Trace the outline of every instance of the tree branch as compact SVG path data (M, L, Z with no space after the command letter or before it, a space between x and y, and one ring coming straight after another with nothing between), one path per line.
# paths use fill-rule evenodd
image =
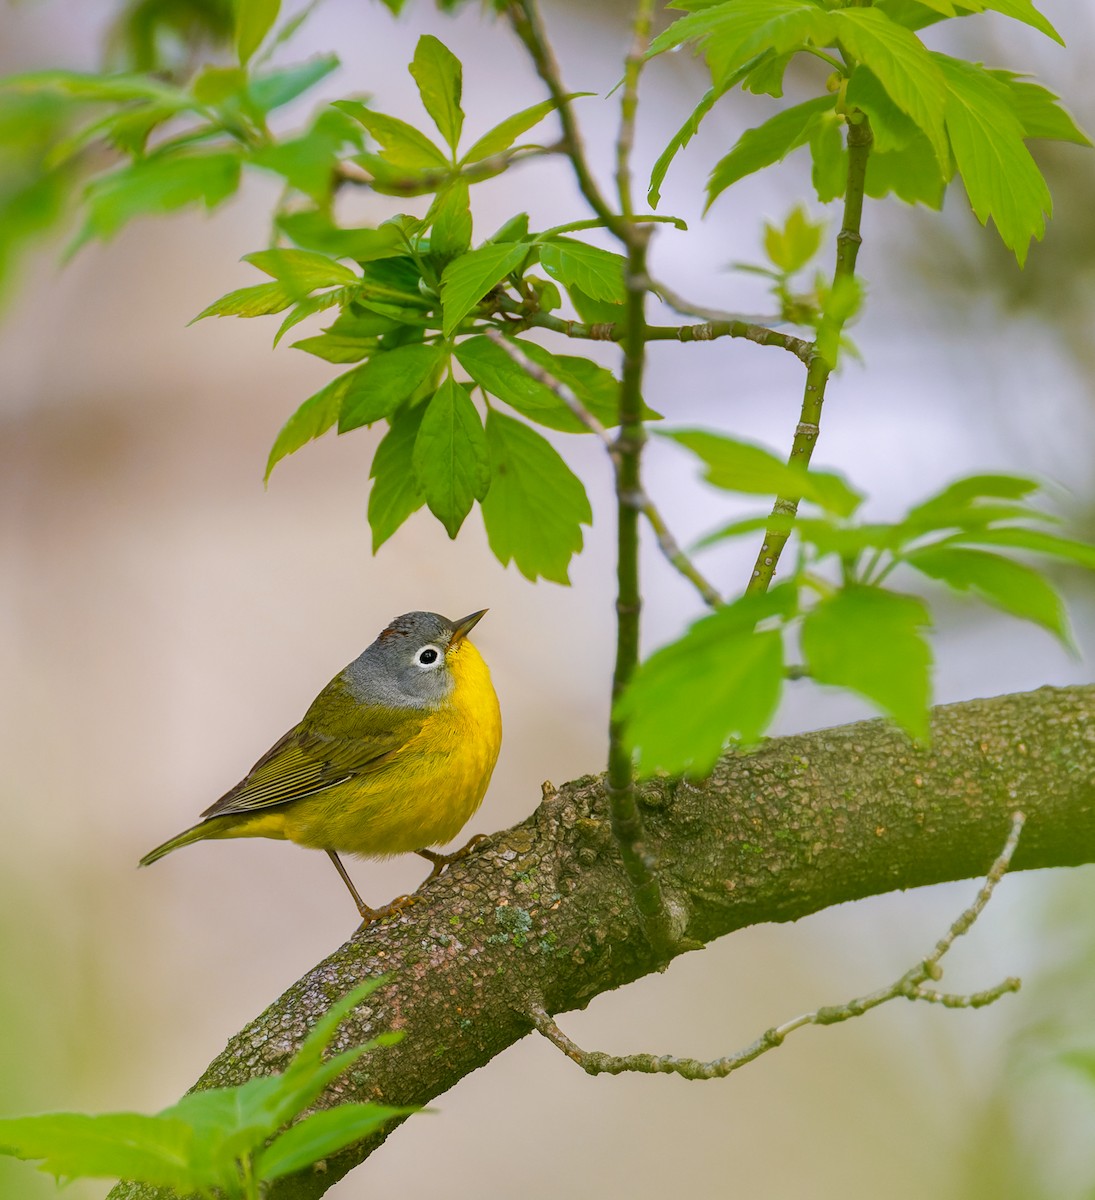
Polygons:
M880 720L769 741L751 755L728 754L702 784L686 785L662 778L641 784L638 797L668 903L685 935L679 952L757 922L794 920L827 906L883 892L980 875L996 858L1018 802L1028 818L1011 870L1073 865L1095 860L1095 685L978 700L934 710L931 748L921 749ZM201 1079L199 1087L230 1085L284 1068L308 1029L336 998L362 979L388 972L392 978L346 1021L337 1048L358 1044L389 1028L406 1032L401 1044L373 1052L323 1099L324 1107L357 1099L412 1106L426 1104L530 1031L533 1005L555 1014L584 1007L597 995L657 969L612 840L602 777L586 777L546 795L532 816L432 883L419 904L387 922L368 927L326 958L235 1037ZM326 1171L284 1179L271 1192L271 1200L314 1200L379 1145L386 1133L328 1160ZM170 1191L125 1184L114 1189L110 1200L166 1200Z

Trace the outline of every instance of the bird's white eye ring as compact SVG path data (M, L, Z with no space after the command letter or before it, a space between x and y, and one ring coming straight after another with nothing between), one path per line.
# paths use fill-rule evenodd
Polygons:
M443 660L443 654L438 646L431 644L420 649L416 654L414 660L416 665L424 669L435 669Z

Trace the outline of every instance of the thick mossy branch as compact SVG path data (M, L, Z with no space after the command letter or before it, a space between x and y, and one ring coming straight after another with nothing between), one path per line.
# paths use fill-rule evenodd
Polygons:
M834 904L898 889L982 875L997 857L1017 807L1028 818L1011 870L1095 862L1095 686L1037 691L937 708L930 749L917 748L887 723L871 721L771 741L751 755L728 755L702 784L649 781L639 791L647 838L666 897L692 947L757 922L793 920ZM230 1042L199 1083L204 1087L233 1084L283 1068L308 1029L335 998L363 979L387 972L392 978L342 1027L337 1048L362 1042L389 1028L406 1032L400 1045L375 1051L325 1097L324 1104L367 1099L394 1105L424 1105L530 1031L528 1013L537 1006L550 1015L584 1007L592 998L656 969L613 842L602 778L588 777L549 792L532 816L432 883L421 903L389 922L369 927L324 960ZM379 1137L328 1161L326 1171L284 1179L271 1192L273 1200L313 1200L378 1146ZM125 1184L114 1189L110 1200L167 1200L168 1191Z

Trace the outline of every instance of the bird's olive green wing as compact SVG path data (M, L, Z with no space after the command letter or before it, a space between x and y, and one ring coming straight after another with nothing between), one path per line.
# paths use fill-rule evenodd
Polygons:
M245 778L201 815L205 818L252 812L313 795L357 776L380 768L419 732L428 714L422 709L395 709L361 705L349 693L340 675L321 693L301 723L283 737L254 766Z

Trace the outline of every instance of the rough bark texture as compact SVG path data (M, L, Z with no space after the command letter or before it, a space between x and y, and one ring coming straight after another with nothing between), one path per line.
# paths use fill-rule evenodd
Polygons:
M1011 813L1020 808L1028 818L1013 870L1095 862L1095 687L1076 687L974 701L936 709L930 750L918 749L889 725L875 720L772 741L753 754L727 756L701 785L654 780L639 791L649 839L685 950L756 922L793 920L833 904L888 891L974 876L987 870L1005 840ZM387 972L392 979L344 1024L337 1046L358 1044L387 1028L407 1033L397 1046L375 1051L323 1098L325 1106L354 1099L423 1106L530 1031L528 1006L537 999L550 1014L571 1010L654 969L615 851L601 778L585 777L546 797L530 817L436 881L418 906L358 934L299 981L231 1041L196 1086L229 1085L282 1069L312 1023L333 1000L364 978ZM326 1169L286 1179L272 1190L273 1200L313 1200L378 1146L380 1136L327 1161ZM166 1200L170 1191L121 1183L109 1200Z

